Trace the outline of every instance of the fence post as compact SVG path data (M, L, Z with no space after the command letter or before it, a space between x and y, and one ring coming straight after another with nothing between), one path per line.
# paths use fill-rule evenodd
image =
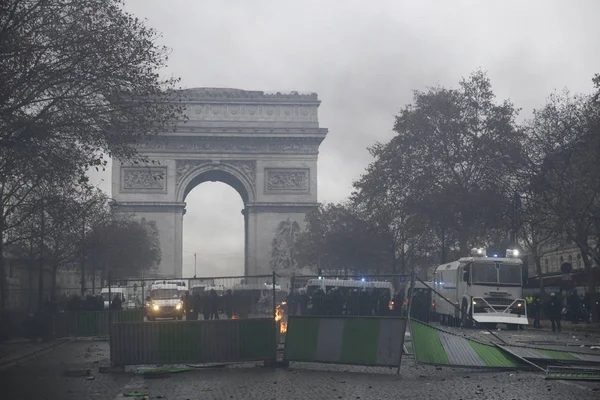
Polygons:
M276 301L275 297L276 289L275 291L276 279L276 274L273 270L272 277L272 316L275 321L277 316L276 305Z
M416 275L414 269L411 275L410 288L410 296L406 299L408 300L407 317L409 321L411 317L411 310L413 302L414 294L415 290L414 289L416 282Z
M110 331L110 326L112 322L112 306L111 308L112 300L112 289L110 275L110 264L109 262L108 279L108 299L109 297L108 306L108 319L109 333Z

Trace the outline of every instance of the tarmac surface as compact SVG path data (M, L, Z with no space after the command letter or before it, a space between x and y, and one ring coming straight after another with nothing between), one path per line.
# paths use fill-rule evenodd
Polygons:
M268 368L246 364L234 367L202 369L172 374L166 377L150 379L130 372L112 373L101 373L100 368L109 364L109 346L107 341L87 341L63 342L21 362L0 368L0 391L2 399L70 400L89 399L107 400L145 398L123 396L135 392L147 395L147 399L241 399L245 400L264 399L306 400L317 399L445 399L549 399L554 398L583 400L600 398L600 382L582 382L546 381L541 373L512 371L486 372L479 370L416 366L411 356L404 356L399 375L396 369L298 363L291 363L290 368ZM495 331L499 336L512 343L550 343L546 346L563 346L567 344L592 352L600 352L590 348L599 343L600 335L565 332L560 334L529 329L524 331ZM485 338L491 334L470 329L470 335ZM11 353L6 346L0 348L0 355Z

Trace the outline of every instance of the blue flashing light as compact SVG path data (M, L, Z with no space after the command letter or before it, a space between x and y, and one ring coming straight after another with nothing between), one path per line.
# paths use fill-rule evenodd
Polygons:
M364 282L365 282L365 278L361 278L361 281Z
M493 254L493 257L496 258L499 256L497 254Z

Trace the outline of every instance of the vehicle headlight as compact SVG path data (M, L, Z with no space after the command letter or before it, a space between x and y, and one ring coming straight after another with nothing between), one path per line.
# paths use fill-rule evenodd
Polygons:
M159 309L159 305L157 304L155 304L152 306L153 310L158 311Z
M472 302L473 305L476 305L477 303L476 299L475 301L474 299Z
M177 309L175 310L180 310L182 305L180 304L182 303L178 303L175 308Z
M522 307L522 303L518 302L520 303L517 303L517 307Z

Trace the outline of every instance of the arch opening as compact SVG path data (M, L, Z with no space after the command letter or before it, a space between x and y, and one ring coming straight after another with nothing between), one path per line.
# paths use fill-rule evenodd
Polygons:
M234 189L241 197L244 204L248 203L250 195L249 191L244 184L241 179L229 172L219 169L215 169L211 170L198 172L188 179L188 180L185 184L182 195L182 200L185 201L189 193L194 189L203 183L208 182L219 182L227 185Z
M186 213L183 218L183 252L182 256L183 266L182 276L187 277L205 277L238 276L243 275L245 270L246 221L239 211L245 207L242 194L228 182L210 179L212 175L208 174L202 179L194 180L195 185L191 186L186 192Z

